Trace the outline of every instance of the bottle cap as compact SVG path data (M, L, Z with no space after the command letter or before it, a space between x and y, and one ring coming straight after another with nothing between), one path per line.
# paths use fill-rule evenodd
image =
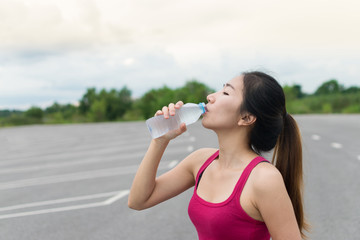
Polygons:
M206 113L207 110L204 102L200 103L198 105L201 109L202 110L202 114Z

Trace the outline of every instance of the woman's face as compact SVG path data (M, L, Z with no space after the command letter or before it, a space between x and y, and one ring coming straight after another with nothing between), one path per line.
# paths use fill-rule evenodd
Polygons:
M243 77L242 75L232 79L224 85L222 89L214 93L210 94L207 98L208 102L207 106L208 112L204 116L202 122L203 126L207 128L215 130L218 129L230 129L235 128L238 126L237 124L240 119L240 107L242 102L243 94Z

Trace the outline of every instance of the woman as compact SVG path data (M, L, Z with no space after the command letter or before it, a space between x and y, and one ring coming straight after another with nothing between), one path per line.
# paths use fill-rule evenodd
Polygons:
M207 113L203 116L202 123L204 127L212 130L217 134L220 150L207 148L198 150L189 155L174 168L156 179L156 174L159 162L170 140L175 138L187 130L185 124L161 137L152 140L136 175L131 188L128 201L129 207L137 210L146 209L175 196L194 186L194 193L189 205L189 215L198 232L199 239L250 239L259 240L266 239L281 240L295 240L304 237L305 225L302 202L302 154L300 134L296 122L286 111L284 94L281 87L274 78L261 72L246 72L225 84L223 89L208 96ZM155 115L163 115L165 119L175 114L175 109L179 109L183 105L181 101L175 104L170 104L157 111ZM273 165L259 155L274 148Z

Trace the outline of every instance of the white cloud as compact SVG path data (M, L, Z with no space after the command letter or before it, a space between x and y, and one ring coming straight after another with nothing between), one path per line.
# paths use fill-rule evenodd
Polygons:
M273 47L287 49L295 47L315 50L319 47L333 47L337 49L344 49L355 48L359 50L360 33L357 26L360 22L358 11L360 5L359 1L296 1L226 1L192 1L188 0L179 2L161 1L135 1L69 0L60 1L50 0L32 0L31 2L15 0L3 0L0 4L0 28L3 35L0 41L2 47L92 47L96 45L111 44L137 44L143 46L160 46L171 49L182 44L185 49L194 42L195 46L200 44L211 45L218 51L223 49L250 52L249 46L265 50ZM192 55L205 54L202 50L195 47ZM297 53L302 51L294 49Z
M130 66L134 64L135 60L136 59L130 58L128 58L123 61L123 65L128 66Z
M150 89L167 84L174 87L182 85L188 79L197 78L215 88L241 71L251 69L266 69L274 73L282 83L301 83L308 92L313 91L319 83L333 77L350 84L357 84L359 76L360 30L359 2L354 0L311 1L260 0L256 1L218 0L197 1L135 0L131 1L119 0L31 0L1 0L0 8L0 95L9 97L5 105L3 98L1 105L10 107L15 98L32 103L51 101L59 99L73 101L81 97L79 93L92 86L111 88L118 88L127 85L137 97Z

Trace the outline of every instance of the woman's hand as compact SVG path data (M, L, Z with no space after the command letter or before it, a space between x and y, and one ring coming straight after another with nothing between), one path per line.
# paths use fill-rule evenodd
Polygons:
M174 116L176 113L175 109L179 109L185 104L181 101L178 101L176 104L172 103L171 103L167 106L165 106L161 109L163 110L158 110L155 114L155 116L163 115L165 119L167 119L171 116ZM156 139L159 140L164 140L169 141L175 138L180 135L187 130L186 125L185 123L181 123L180 128L173 130L170 131L164 135Z

